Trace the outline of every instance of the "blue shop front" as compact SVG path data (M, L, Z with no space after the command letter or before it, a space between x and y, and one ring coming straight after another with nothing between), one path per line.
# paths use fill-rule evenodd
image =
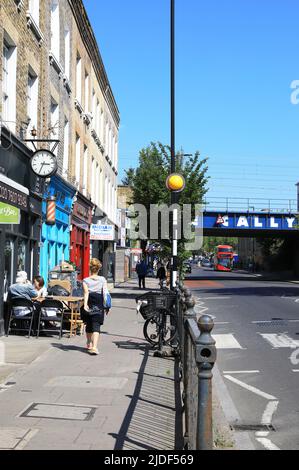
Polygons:
M42 211L43 217L42 233L41 238L40 263L40 273L47 284L48 280L48 272L63 261L69 261L70 257L70 216L72 209L73 199L77 190L70 185L58 175L51 177L51 182L44 196ZM46 220L47 214L47 200L50 196L54 196L56 200L55 224L49 225Z

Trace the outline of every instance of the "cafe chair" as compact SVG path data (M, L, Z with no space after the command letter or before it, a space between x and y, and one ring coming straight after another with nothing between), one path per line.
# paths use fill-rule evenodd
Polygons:
M33 302L30 300L21 298L11 299L10 304L7 331L6 336L9 336L10 332L15 331L28 331L28 338L30 338L31 333L33 325L35 314L35 308Z
M40 305L40 310L38 320L37 338L40 336L41 323L45 323L42 329L43 332L59 333L59 340L62 336L62 332L64 317L64 308L62 302L58 300L50 299L45 299ZM46 326L51 322L60 323L60 327L55 330Z

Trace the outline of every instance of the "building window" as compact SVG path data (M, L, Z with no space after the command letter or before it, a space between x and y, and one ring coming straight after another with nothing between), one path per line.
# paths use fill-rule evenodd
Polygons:
M64 68L65 70L65 74L68 79L70 79L70 46L70 32L67 28L65 31L65 64Z
M85 145L84 147L83 162L83 193L86 197L87 194L88 184L88 149Z
M80 104L81 104L82 100L82 63L80 55L78 53L77 57L76 70L76 97Z
M80 182L80 163L81 153L81 143L80 138L76 133L76 155L75 168L75 172L76 180L79 184Z
M104 136L104 113L102 108L101 110L101 119L100 134L100 138L102 141L103 144Z
M96 165L96 185L95 192L96 190L95 198L95 202L98 207L99 205L99 195L100 187L99 189L100 177L100 172L98 162Z
M89 107L89 76L87 72L85 72L85 112L88 113L90 108Z
M39 26L39 9L40 5L39 4L39 0L29 0L29 11L36 24Z
M18 242L17 261L17 271L25 271L26 269L26 241L22 239L19 239Z
M101 129L101 110L99 100L97 103L97 133L100 139Z
M96 171L96 161L94 157L92 157L92 167L91 184L91 193L93 202L97 201L96 200L96 176L97 178Z
M13 132L15 132L16 110L16 77L17 55L17 49L8 36L4 32L3 54L2 67L2 119L7 127Z
M30 129L34 128L37 129L38 115L38 78L36 74L30 66L29 68L28 74L27 93L27 115L30 120Z
M96 130L96 122L97 118L96 113L96 95L95 90L93 90L92 95L92 107L93 123L93 129Z
M68 178L68 174L69 154L69 122L66 118L65 120L64 131L64 144L63 163L63 176L67 178Z
M59 0L51 0L51 51L54 55L57 60L60 61L60 31L59 10Z
M51 130L52 136L57 137L57 136L59 133L59 107L58 103L53 99L55 98L51 98L51 106L50 110L51 118ZM58 152L58 148L56 148L54 152L57 157Z

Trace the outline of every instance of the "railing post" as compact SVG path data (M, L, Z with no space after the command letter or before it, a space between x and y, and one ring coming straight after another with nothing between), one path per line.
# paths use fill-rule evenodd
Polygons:
M184 297L184 303L185 307L183 317L183 337L181 353L182 355L183 385L184 390L182 399L184 404L185 424L184 447L187 447L189 443L189 412L190 394L193 390L189 390L189 385L190 379L189 374L192 374L192 372L190 365L193 359L188 355L192 354L191 340L189 336L188 331L186 327L186 321L190 319L196 320L196 314L194 310L195 302L194 298L191 293L189 289L183 287Z
M212 371L216 358L216 353L215 340L212 338L211 333L214 323L211 317L207 315L202 315L198 321L198 326L201 333L196 343L196 361L198 369L198 406L197 421L196 444L196 450L213 450L212 405Z

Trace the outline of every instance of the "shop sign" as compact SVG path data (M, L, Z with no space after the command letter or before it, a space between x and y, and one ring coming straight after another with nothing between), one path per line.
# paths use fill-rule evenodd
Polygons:
M91 208L83 206L83 205L77 202L74 206L73 215L77 216L77 217L86 222L89 223L91 222Z
M12 204L17 207L23 210L27 210L28 208L28 196L20 192L15 189L10 187L4 183L0 182L0 201L3 201L8 204Z
M0 224L7 224L18 225L20 222L20 209L5 203L0 202Z
M112 225L106 225L92 224L90 228L90 239L92 240L113 241L114 241L115 237L114 230L114 226Z

